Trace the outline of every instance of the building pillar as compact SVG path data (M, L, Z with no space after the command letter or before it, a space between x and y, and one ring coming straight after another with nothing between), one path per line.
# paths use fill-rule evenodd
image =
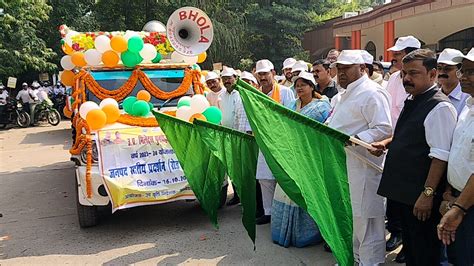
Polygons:
M389 62L391 61L393 57L391 52L386 50L389 48L393 46L395 38L394 34L395 30L394 27L395 25L393 19L392 21L388 21L384 22L384 61Z
M355 30L357 31L352 31L351 40L351 49L361 49L361 31L359 30Z
M342 38L337 36L335 38L334 36L334 41L335 49L336 49L340 51L341 49L341 42L340 38Z

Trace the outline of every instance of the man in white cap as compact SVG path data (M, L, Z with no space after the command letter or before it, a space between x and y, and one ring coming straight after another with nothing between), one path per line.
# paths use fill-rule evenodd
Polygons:
M6 91L5 87L1 82L0 85L0 116L3 116L3 111L6 109L4 108L7 103L7 99L9 96L8 92Z
M290 89L293 93L296 98L296 91L294 87L294 82L302 71L307 72L309 67L307 63L306 62L302 60L299 60L294 63L291 71L292 75L292 85L289 87Z
M295 99L292 91L288 88L274 81L274 66L268 59L258 60L256 64L256 69L257 79L260 85L260 90L274 100L282 105L287 106ZM268 224L271 220L271 215L273 198L276 184L276 181L271 172L266 162L262 153L260 151L258 159L257 170L256 176L261 186L262 194L262 198L264 210L264 214L256 220L256 224Z
M448 97L453 104L457 111L458 115L460 114L466 103L466 99L470 96L468 94L461 91L461 86L458 78L456 74L457 70L461 67L461 64L453 61L454 57L461 57L464 55L458 50L454 49L446 48L440 54L437 61L438 79L438 83L440 86L443 93L448 96Z
M205 81L207 86L210 90L211 91L207 93L206 98L209 102L211 106L215 106L218 107L218 104L220 100L220 96L225 90L221 83L221 80L217 73L213 71L209 71L205 78Z
M258 89L258 84L257 80L253 74L247 71L243 71L241 77L242 80L248 83L253 86L253 87Z
M24 109L25 107L25 111L29 113L31 118L31 123L33 126L34 120L34 109L36 105L36 101L38 101L38 97L35 94L31 88L30 89L26 82L22 83L22 90L17 93L16 99L19 100L21 99L22 104Z
M340 92L340 98L334 107L332 113L327 122L329 126L368 143L383 140L391 136L392 132L390 117L389 96L384 90L365 75L365 63L359 51L349 50L343 50L332 66L337 68L338 83L344 90ZM384 198L376 194L381 176L380 171L370 166L366 161L370 161L375 164L381 166L384 159L372 155L364 148L357 146L355 147L346 147L348 175L353 215L353 249L355 261L361 265L376 265L385 262L385 217Z
M402 79L400 75L400 70L393 73L388 80L386 89L390 93L392 101L391 102L391 112L392 124L395 126L401 111L403 107L404 102L408 96L402 83ZM399 37L396 42L394 46L388 49L388 51L391 51L393 55L393 60L394 64L397 69L402 69L402 60L404 56L414 50L421 48L421 43L415 37L411 36L406 36L404 37Z
M282 69L284 78L283 80L279 82L282 85L287 87L291 87L293 85L292 76L293 78L292 72L292 68L296 61L296 59L292 58L288 58L284 60Z
M383 76L380 74L374 71L373 62L373 57L368 51L364 50L360 50L361 54L366 66L366 68L365 70L369 78L373 81L380 85L382 85L383 80Z
M251 130L250 126L247 119L240 96L238 91L234 90L234 85L236 82L237 77L237 73L234 69L229 67L225 67L221 74L221 77L224 84L225 89L220 95L219 107L222 112L222 125L237 130L244 132L247 132ZM234 195L232 199L227 202L227 205L234 205L239 203L240 199L234 187Z
M408 95L404 88L401 75L401 71L400 70L393 73L387 82L386 89L389 93L391 97L391 107L390 111L393 130L395 129L397 121ZM387 229L391 234L386 247L387 251L394 251L402 242L402 236L400 214L396 208L392 206L391 202L388 202L386 214L387 218ZM403 37L399 37L394 46L387 50L392 52L394 65L398 69L402 69L402 60L404 56L414 50L421 48L421 44L414 36L407 36ZM397 255L396 261L400 263L404 262L404 249Z
M448 261L456 265L474 265L474 159L473 155L474 147L474 143L472 142L474 129L474 48L465 56L454 57L453 61L457 63L462 63L462 68L458 70L458 74L461 84L462 91L470 95L463 110L459 116L454 135L448 162L448 182L453 188L449 195L443 194L443 198L451 203L447 205L447 211L443 216L437 228L437 234L444 244L449 245L453 245L455 249L448 249L448 256L454 250L456 261Z

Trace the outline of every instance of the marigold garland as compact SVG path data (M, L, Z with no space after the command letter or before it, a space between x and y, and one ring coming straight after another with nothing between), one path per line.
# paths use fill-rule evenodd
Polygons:
M92 141L89 127L85 121L80 118L78 118L80 114L76 114L73 120L73 125L75 125L76 131L76 135L75 142L72 148L69 150L72 155L79 155L84 147L87 146L86 163L86 186L87 198L91 198L92 194L91 174L92 160ZM86 131L86 135L82 135L82 131L83 127Z
M155 117L145 117L147 118L142 117L138 117L127 114L121 114L117 122L128 125L132 126L151 127L158 127L159 125ZM164 113L169 115L172 116L176 116L176 111L165 111Z

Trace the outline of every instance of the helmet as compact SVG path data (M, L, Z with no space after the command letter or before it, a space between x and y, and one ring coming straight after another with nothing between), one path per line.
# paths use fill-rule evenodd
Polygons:
M25 82L23 82L22 85L22 87L28 86L29 85Z
M0 84L0 90L4 90L5 88L6 87L2 84Z

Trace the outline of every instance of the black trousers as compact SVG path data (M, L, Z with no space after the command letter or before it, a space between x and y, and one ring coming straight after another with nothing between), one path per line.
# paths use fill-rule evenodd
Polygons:
M260 184L257 179L256 186L256 216L257 218L263 216L264 214L263 201L261 188Z
M441 218L439 211L441 200L436 197L433 201L433 205L430 218L424 222L417 219L413 214L413 206L393 201L392 204L400 210L403 243L406 259L406 266L426 266L439 265L440 261L440 251L441 243L437 236L437 226Z
M397 205L398 204L394 204L394 201L387 199L387 207L386 211L387 223L387 230L392 234L393 234L397 235L402 233L401 222L401 217L400 210Z

